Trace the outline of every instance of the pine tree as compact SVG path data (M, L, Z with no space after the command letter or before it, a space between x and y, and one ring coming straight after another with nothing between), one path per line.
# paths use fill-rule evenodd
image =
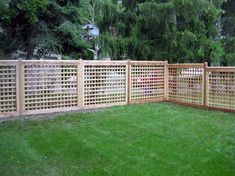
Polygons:
M1 36L1 41L0 45L4 50L6 52L11 52L15 50L21 50L27 52L27 59L31 59L34 51L37 50L39 57L43 55L51 52L56 53L69 53L81 51L82 49L86 47L86 43L82 40L80 36L83 31L80 24L80 17L77 8L79 4L78 1L70 0L25 0L9 1L1 0L2 2L3 10L1 11L0 26L2 30Z
M125 0L121 1L114 1L110 0L102 1L97 0L96 21L101 30L101 34L99 38L100 43L102 43L101 54L105 56L107 53L114 59L126 59L126 58L146 60L170 60L170 62L203 62L205 61L216 64L223 54L223 49L221 42L218 38L219 33L218 20L222 12L221 7L222 0L154 0L145 0L129 1Z
M224 65L231 65L235 66L235 1L233 0L228 0L224 3L223 3L222 7L224 11L221 21L222 21L222 31L221 31L223 39L223 43L225 51L225 54L223 58L222 63Z

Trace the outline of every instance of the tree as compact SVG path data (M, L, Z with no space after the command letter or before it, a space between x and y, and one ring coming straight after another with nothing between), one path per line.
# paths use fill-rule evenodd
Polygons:
M223 51L222 47L219 41L215 41L218 32L217 30L216 23L221 11L215 4L216 3L203 0L172 0L170 1L147 1L137 4L138 9L139 23L141 26L140 34L142 43L143 43L150 49L148 57L158 59L162 58L170 60L170 62L196 62L209 61L207 62L215 61L222 55Z
M225 52L222 62L223 65L231 65L235 66L235 9L235 1L233 0L227 0L226 2L222 4L222 7L224 11L224 13L221 20L222 22L222 30L221 32L223 39L222 41L224 46Z
M217 64L219 59L223 54L223 48L221 42L218 38L218 32L219 30L217 25L218 19L222 13L220 6L223 1L219 0L155 0L119 1L105 0L102 5L106 8L96 12L100 12L98 23L101 30L100 42L103 43L102 53L108 53L115 59L131 58L136 59L156 60L165 59L170 60L170 62L199 62L208 61L206 62Z
M15 0L11 1L5 0L1 0L2 7L0 22L0 26L2 30L1 37L1 46L5 52L11 52L18 49L27 52L27 59L31 59L31 58L36 48L39 57L42 55L52 52L55 53L68 53L77 52L81 51L83 47L86 47L86 43L80 37L83 32L81 28L80 21L80 17L77 8L79 6L79 2L75 0Z
M112 37L109 32L109 29L114 21L116 21L117 8L117 2L113 0L88 0L90 1L85 0L81 0L80 3L81 5L79 9L80 13L82 16L82 22L84 25L88 23L89 24L97 25L102 32L100 36L98 37L94 37L87 41L87 43L92 47L86 50L94 54L95 59L99 52L102 58L103 57L107 55L107 53L111 54L112 58L116 59L113 54L114 51L117 46L116 44L114 49L111 47L110 42ZM84 50L83 55L87 52L85 51ZM110 41L107 44L106 41ZM108 38L108 40L104 39ZM101 48L101 53L100 51Z
M156 60L168 60L171 62L202 62L206 61L210 64L216 65L221 64L231 64L234 57L234 30L230 32L230 26L234 24L234 4L233 0L229 0L223 4L224 0L138 0L134 1L122 0L82 0L78 1L74 0L1 0L0 25L2 32L0 32L1 41L0 44L5 51L12 51L18 49L25 50L28 54L29 59L36 48L40 56L49 52L68 54L75 53L81 53L85 59L90 58L94 48L98 48L101 57L110 57L114 59ZM86 32L81 26L88 23L95 23L99 28L101 33L99 37L87 41L82 38ZM222 57L226 58L221 62Z

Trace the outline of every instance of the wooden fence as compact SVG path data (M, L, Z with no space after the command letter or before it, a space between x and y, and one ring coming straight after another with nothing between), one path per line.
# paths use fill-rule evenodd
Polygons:
M46 113L112 106L117 105L123 105L148 102L169 101L194 106L204 107L231 111L235 111L235 67L207 67L207 64L169 64L165 61L86 61L78 60L80 61L0 61L0 117L23 115Z

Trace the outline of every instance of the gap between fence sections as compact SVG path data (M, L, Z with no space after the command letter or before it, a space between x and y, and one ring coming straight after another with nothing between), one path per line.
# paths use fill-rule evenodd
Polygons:
M166 61L87 61L83 60L71 61L29 61L21 60L19 61L0 61L0 117L36 114L85 109L140 103L166 101L180 103L184 105L208 108L212 109L230 111L235 111L235 67L208 67L207 63L191 64L170 64Z

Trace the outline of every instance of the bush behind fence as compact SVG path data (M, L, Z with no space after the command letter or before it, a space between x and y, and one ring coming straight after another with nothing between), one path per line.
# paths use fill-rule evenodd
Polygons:
M64 111L77 110L91 108L103 107L149 102L168 101L218 109L235 111L235 67L207 67L207 63L197 64L170 64L166 61L87 61L78 60L80 61L0 61L0 117L16 115L22 115L46 113Z

